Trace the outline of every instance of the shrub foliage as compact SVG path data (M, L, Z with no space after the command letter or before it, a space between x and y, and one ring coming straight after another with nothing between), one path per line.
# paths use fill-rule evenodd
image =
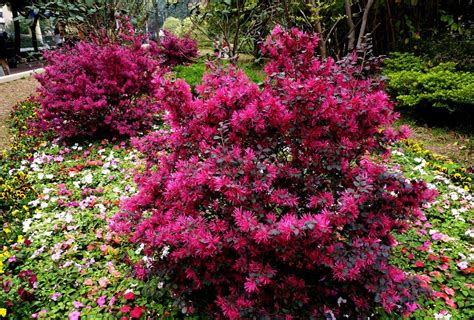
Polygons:
M240 71L233 68L213 67L196 89L197 97L192 96L188 85L182 80L157 79L157 97L163 104L170 130L160 130L134 142L146 156L148 169L137 177L140 193L125 201L112 226L115 230L131 234L131 240L144 245L146 257L136 268L137 277L164 277L179 303L189 312L197 310L211 316L220 315L232 319L252 317L292 318L359 316L371 313L378 305L390 312L408 313L417 307L415 300L424 289L418 280L389 264L391 249L395 242L391 233L405 231L410 221L423 216L420 207L435 195L423 182L410 181L373 160L372 152L385 153L387 145L406 133L404 129L397 132L389 126L397 117L387 96L373 80L354 77L358 67L350 64L336 64L333 60L321 61L314 55L318 37L292 29L289 33L277 26L266 41L263 51L271 59L265 68L267 75L262 91Z
M433 67L428 61L408 53L400 54L394 53L391 59L387 60L385 73L389 79L389 83L387 89L396 99L399 105L403 107L414 107L419 106L438 107L445 108L451 111L462 111L464 107L471 109L474 104L474 74L470 72L456 70L456 64L452 62L441 63Z
M172 66L189 63L198 56L198 49L197 42L191 38L188 34L181 37L176 36L172 33L170 31L164 30L165 36L160 42L161 46L161 52L163 55L165 65Z
M61 137L93 136L97 134L109 134L132 135L151 127L157 107L151 94L153 76L159 65L159 61L156 57L156 46L146 48L142 47L143 36L132 34L121 34L119 41L112 41L105 37L92 38L87 41L82 41L73 46L58 51L44 54L48 64L44 73L36 76L41 85L39 89L40 95L38 99L42 106L42 110L39 114L39 128L46 130L52 130Z
M127 30L123 30L115 41L104 36L92 37L73 46L45 54L48 65L44 73L36 76L41 85L39 89L40 95L38 99L42 107L37 125L42 130L52 130L61 137L76 137L102 135L122 135L133 136L140 132L151 128L158 109L153 94L153 77L162 69L168 68L180 63L189 62L191 58L197 55L196 43L186 37L182 39L168 34L161 47L152 42L147 46L141 45L147 40L144 36L134 33L130 25L126 24Z

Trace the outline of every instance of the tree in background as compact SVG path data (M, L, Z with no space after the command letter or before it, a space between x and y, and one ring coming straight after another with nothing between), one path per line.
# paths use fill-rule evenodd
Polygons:
M14 1L8 0L0 0L0 7L6 5L7 5L12 12L13 16L14 28L14 38L15 50L18 55L20 53L21 41L21 35L20 37L21 32L21 28L19 18L20 13L30 4L31 4L31 1L23 0L18 0Z
M302 1L290 0L267 1L239 0L215 1L211 0L196 7L192 14L195 27L199 27L205 21L209 27L208 36L214 40L220 38L229 44L231 55L235 56L240 52L251 52L257 56L259 44L272 27L279 24L288 28L294 27L311 32L317 32L321 40L318 47L319 52L322 57L332 56L340 59L348 53L361 48L371 38L375 54L384 54L394 50L420 50L423 43L435 41L446 34L451 44L461 41L472 47L472 28L473 14L465 8L472 8L472 2L468 0L453 1L449 0L309 0Z

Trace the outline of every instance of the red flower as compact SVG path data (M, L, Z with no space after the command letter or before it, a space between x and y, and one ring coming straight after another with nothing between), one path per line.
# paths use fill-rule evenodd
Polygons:
M135 296L133 292L129 292L124 295L125 300L130 301L135 299Z
M120 308L120 311L124 313L128 313L131 309L131 307L127 305L123 306Z
M130 314L131 318L135 318L138 319L140 318L143 312L142 308L138 307L134 307Z
M415 263L416 266L419 267L423 267L426 265L421 261L417 260Z
M431 254L428 256L429 261L430 260L433 260L434 261L438 259L435 255Z

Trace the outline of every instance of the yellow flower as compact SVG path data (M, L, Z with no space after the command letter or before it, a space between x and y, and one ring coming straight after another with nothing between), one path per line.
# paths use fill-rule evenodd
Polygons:
M5 233L9 233L12 231L8 228L5 228L3 229Z
M23 236L21 235L19 235L17 239L17 243L22 244L25 240Z
M469 191L470 191L470 190L468 186L464 186L464 190Z

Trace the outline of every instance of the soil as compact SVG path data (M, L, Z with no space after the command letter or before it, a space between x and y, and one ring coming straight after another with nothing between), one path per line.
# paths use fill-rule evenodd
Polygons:
M38 83L33 77L24 78L6 83L0 84L0 148L4 147L8 144L9 138L8 128L6 123L12 108L15 104L27 98L31 95L35 93L35 89Z

